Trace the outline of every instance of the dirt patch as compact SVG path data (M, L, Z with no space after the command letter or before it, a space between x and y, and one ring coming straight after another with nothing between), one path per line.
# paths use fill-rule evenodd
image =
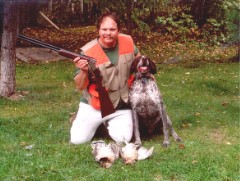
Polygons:
M60 55L58 53L51 50L44 48L30 47L26 47L24 48L17 48L16 51L16 56L18 60L28 63L32 64L33 63L45 63L55 61L66 60L67 58Z
M214 142L218 143L222 143L223 142L225 138L225 134L222 130L216 129L215 128L211 134L211 137Z
M235 144L235 140L231 139L228 138L226 130L220 129L214 129L210 134L210 139L214 142L218 144L225 144L230 145Z
M14 94L8 97L8 99L14 101L18 101L22 99L31 92L27 91L19 91Z

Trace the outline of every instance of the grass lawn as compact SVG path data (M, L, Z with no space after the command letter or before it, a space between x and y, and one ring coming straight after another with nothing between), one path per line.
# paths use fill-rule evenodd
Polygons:
M37 65L17 64L16 90L24 94L22 99L14 101L0 98L0 172L0 180L10 181L15 180L77 180L86 181L90 180L131 181L139 180L156 181L164 181L168 180L181 181L235 181L240 180L239 167L239 87L239 63L210 64L204 63L196 68L192 68L184 65L170 65L162 64L158 65L159 71L156 77L166 105L168 113L173 122L174 128L184 141L176 144L171 138L171 144L169 148L163 148L161 144L163 140L163 135L142 141L145 147L155 147L153 156L146 160L140 161L133 165L125 166L120 159L109 169L101 168L94 160L91 154L91 148L89 143L76 146L68 144L70 123L68 121L71 113L77 110L80 93L76 91L73 82L74 66L71 62L66 61Z

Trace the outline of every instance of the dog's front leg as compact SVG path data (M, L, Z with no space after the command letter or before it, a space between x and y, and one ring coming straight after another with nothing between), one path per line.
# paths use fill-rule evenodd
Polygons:
M135 146L136 144L138 148L139 147L142 145L140 136L139 127L139 123L137 115L135 111L133 109L132 113L133 119L133 130L135 142Z
M163 125L163 129L164 137L163 145L164 147L168 147L170 143L169 140L169 132L168 127L167 116L165 108L163 104L163 102L161 98L161 103L160 103L161 105L160 110L160 114Z
M182 140L178 135L173 128L172 123L172 122L167 114L167 123L173 137L175 141L180 142Z

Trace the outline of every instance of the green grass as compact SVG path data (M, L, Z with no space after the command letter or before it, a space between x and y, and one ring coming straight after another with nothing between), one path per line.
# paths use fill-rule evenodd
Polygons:
M74 66L69 62L57 62L47 64L35 65L17 64L17 91L30 91L20 100L13 101L6 99L0 98L0 172L0 180L87 180L130 180L165 181L169 180L184 181L235 181L240 180L239 167L239 69L238 63L208 64L202 64L195 69L185 65L159 65L159 71L156 77L166 105L168 113L173 122L174 128L183 139L183 143L175 143L171 138L171 146L166 149L161 146L163 139L162 135L143 141L145 147L155 146L154 155L148 160L140 161L133 165L125 166L120 159L109 169L100 168L91 155L91 148L89 143L76 146L68 144L70 125L68 121L71 113L77 110L80 93L76 91L73 82ZM28 145L33 145L33 149L25 149Z

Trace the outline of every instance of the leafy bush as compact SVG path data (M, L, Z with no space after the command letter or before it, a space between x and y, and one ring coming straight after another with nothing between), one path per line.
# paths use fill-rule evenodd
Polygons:
M225 8L226 15L226 19L225 23L226 25L226 29L228 33L227 40L230 41L238 41L239 43L239 22L240 20L239 15L240 11L239 4L236 0L232 1L233 0L225 0L223 6L224 10Z
M143 34L146 32L157 32L168 36L172 36L175 40L182 41L188 41L191 39L197 40L201 39L206 43L213 45L219 45L219 44L231 41L239 40L238 34L239 24L239 9L237 0L181 0L177 1L171 0L148 0L150 1L142 0L121 1L107 0L103 0L94 2L99 13L107 8L115 11L119 14L123 27L123 31L127 30L129 34L134 33ZM78 22L79 25L94 24L96 20L96 15L93 16L92 12L93 2L89 0L84 0L84 12L82 15L79 10L80 6L79 0L74 0L70 2L75 4L75 12L72 12L70 6L59 2L54 0L52 12L50 15L46 8L41 10L55 23L64 25ZM47 24L45 20L40 20L42 24Z
M171 17L158 16L155 21L155 23L159 26L162 33L169 33L173 35L181 35L181 38L184 38L193 34L193 31L190 31L197 28L197 26L193 20L191 15L188 15L184 13L181 13L180 16L169 16Z
M227 41L233 41L233 39L239 39L238 35L239 23L239 12L240 8L239 8L237 0L207 0L209 1L201 0L194 0L190 1L182 0L182 4L191 7L184 12L193 16L194 21L199 27L201 31L201 38L205 39L208 43L213 44L218 44L223 43Z
M218 45L221 43L219 42L224 42L226 40L226 36L224 32L222 30L221 32L221 27L225 26L223 21L220 22L215 19L209 18L207 21L204 25L201 30L201 37L209 43L213 45Z

